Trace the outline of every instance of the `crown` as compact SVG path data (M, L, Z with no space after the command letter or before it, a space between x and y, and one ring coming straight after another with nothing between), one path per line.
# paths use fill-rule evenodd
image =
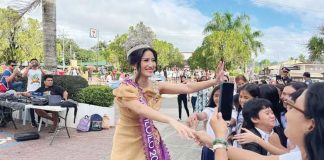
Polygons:
M123 44L123 45L127 52L127 57L134 51L138 49L145 48L151 48L152 46L153 39L154 35L151 29L143 24L143 22L141 22L134 27L130 27L127 41Z

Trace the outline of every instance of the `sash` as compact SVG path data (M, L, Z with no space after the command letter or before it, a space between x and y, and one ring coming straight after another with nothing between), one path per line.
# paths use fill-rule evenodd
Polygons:
M159 135L160 135L156 127L154 126L153 121L145 117L141 116L140 116L139 120L142 138L143 145L144 147L144 152L146 159L147 160L169 160L171 159L168 151L163 141ZM133 81L133 80L129 79L128 80L124 80L124 83L128 84L133 86L139 90L139 101L143 104L147 106L148 106L147 100L144 96L143 90Z

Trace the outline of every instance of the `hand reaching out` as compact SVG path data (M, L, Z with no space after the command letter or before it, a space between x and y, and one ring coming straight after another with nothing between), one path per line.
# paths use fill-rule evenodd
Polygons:
M183 124L175 120L172 120L170 123L171 126L174 127L181 137L184 137L188 139L195 139L195 135L194 134L195 132L196 131Z
M245 131L245 133L243 133L235 135L233 139L238 141L241 144L252 143L252 142L256 143L257 141L261 139L261 138L256 135L249 130L245 128L242 128L243 131Z
M198 118L197 113L193 113L195 114L190 115L188 119L187 120L187 124L190 128L195 129L197 128L199 120L198 122Z
M212 147L212 141L213 141L212 137L209 136L206 131L197 131L195 132L196 140L195 138L196 143L197 143L201 146L205 146Z

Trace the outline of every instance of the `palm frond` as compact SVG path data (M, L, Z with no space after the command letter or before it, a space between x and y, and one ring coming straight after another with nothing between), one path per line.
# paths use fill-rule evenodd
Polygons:
M320 34L324 35L324 27L323 25L320 29Z
M11 4L10 4L8 8L9 8L19 13L19 15L20 15L16 21L16 22L20 20L25 14L31 11L37 7L39 6L39 4L43 1L41 0L16 0Z

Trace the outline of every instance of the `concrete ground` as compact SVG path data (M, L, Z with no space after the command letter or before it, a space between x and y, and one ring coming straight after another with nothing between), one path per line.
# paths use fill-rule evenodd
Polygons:
M49 128L42 127L40 134L40 139L21 142L16 142L13 138L13 134L28 131L36 131L36 129L31 127L29 123L25 126L22 125L22 122L17 120L16 123L18 128L16 131L10 122L5 128L0 128L0 160L77 160L81 159L88 160L105 160L110 159L112 144L112 140L115 129L114 128L97 132L78 133L74 128L69 128L71 138L69 139L65 131L61 130L51 146L49 144L53 134L47 132ZM180 137L173 128L166 124L155 122L156 125L170 152L172 159L177 160L196 160L200 159L201 148L191 140L187 140ZM163 99L161 112L178 119L178 113L177 100L175 96L170 96L166 95ZM182 121L184 123L187 117L183 108ZM189 104L190 113L192 113L191 105ZM118 113L116 114L118 119ZM11 140L9 140L11 136Z

